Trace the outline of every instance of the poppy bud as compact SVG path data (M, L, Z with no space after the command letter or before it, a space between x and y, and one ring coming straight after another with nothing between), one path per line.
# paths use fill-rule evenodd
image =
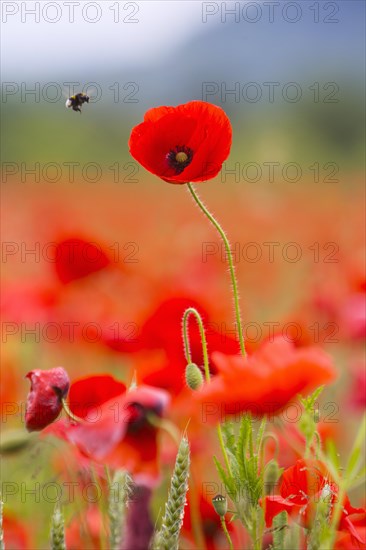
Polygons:
M48 370L41 370L39 369L28 372L26 376L31 382L31 388L28 395L25 420L26 427L28 431L38 431L43 429L55 420L58 416L62 409L62 401L66 396L68 392L70 383L68 375L62 367L59 367Z
M281 474L282 470L278 465L277 460L271 460L266 466L264 474L264 483L265 495L269 495L273 494L274 489L276 485Z
M186 382L188 387L193 390L197 390L202 386L204 381L202 372L201 371L197 365L193 363L189 363L186 368L185 374Z
M218 494L212 500L213 505L216 512L220 517L224 517L227 512L227 500L225 496Z

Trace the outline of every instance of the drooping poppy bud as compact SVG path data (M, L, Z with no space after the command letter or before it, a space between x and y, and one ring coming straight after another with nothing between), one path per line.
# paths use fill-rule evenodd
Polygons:
M188 387L193 390L197 390L202 386L204 381L203 379L203 375L201 371L198 366L194 363L189 363L186 368L185 374L186 382Z
M264 476L264 487L266 495L272 495L280 476L281 476L282 470L279 466L276 460L272 459L266 466Z
M48 370L43 370L37 369L29 372L26 376L31 382L31 388L28 395L25 420L26 427L28 431L38 431L43 429L55 420L61 412L62 406L62 401L66 396L68 392L70 383L68 375L62 367L58 367Z

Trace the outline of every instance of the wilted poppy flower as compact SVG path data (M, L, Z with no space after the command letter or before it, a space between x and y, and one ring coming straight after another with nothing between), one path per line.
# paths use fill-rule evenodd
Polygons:
M95 461L109 464L114 467L123 468L139 476L141 482L149 482L158 476L157 451L157 430L149 421L149 414L162 417L170 399L166 392L147 386L140 386L127 392L125 385L109 375L97 375L77 380L71 385L68 402L71 412L82 420L78 423L63 419L49 427L47 431L72 443L86 456Z
M218 352L212 353L212 359L219 373L194 396L203 408L204 422L212 422L223 421L227 415L234 415L244 411L249 411L258 416L280 412L286 405L300 393L305 394L311 390L323 384L331 382L335 377L335 371L329 356L321 350L316 348L295 348L293 344L280 337L276 337L272 342L268 341L248 358L237 355L225 355Z
M57 367L49 370L34 370L27 373L26 377L30 379L31 383L30 393L28 394L25 421L26 427L28 431L38 431L43 429L55 420L58 416L62 408L62 399L65 398L69 389L69 378L65 370L61 367Z
M107 255L97 243L89 242L79 238L69 238L58 243L55 252L55 269L58 277L63 284L65 284L77 279L85 277L90 274L98 271L109 265L110 261Z
M220 171L223 163L229 155L232 138L232 131L230 121L222 109L214 105L200 101L193 101L176 107L164 106L150 109L145 113L144 122L133 128L129 142L130 154L145 168L165 181L177 184L205 181L214 178Z
M285 510L296 522L307 528L311 528L316 511L316 504L323 500L330 504L330 511L337 501L338 489L324 463L317 460L310 460L299 459L295 465L287 469L283 474L279 495L265 497L264 503L265 509L265 519L267 527L271 527L274 516ZM366 518L366 510L353 508L347 496L346 496L343 503L341 519L339 525L339 530L347 531L354 541L363 542L352 521L353 513L358 523L361 514L364 523Z

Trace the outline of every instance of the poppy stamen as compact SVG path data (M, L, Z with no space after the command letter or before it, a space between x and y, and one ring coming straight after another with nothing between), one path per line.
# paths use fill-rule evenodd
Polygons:
M185 146L180 146L178 145L168 153L166 157L169 165L175 170L176 174L182 173L185 168L191 163L193 156L193 151L189 147Z

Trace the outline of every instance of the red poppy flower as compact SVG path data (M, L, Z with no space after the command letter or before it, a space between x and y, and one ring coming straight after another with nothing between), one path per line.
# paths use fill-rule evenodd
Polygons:
M175 107L159 107L148 110L145 114L144 122L133 128L129 142L130 153L137 161L149 171L169 183L181 184L189 182L199 182L214 178L220 171L223 163L229 155L232 138L232 131L230 121L222 109L214 105L200 101L194 101Z
M27 431L38 431L43 429L55 420L61 411L62 407L62 399L65 398L69 389L69 378L65 370L61 367L48 370L41 370L39 369L28 372L26 376L31 382L31 388L28 396L25 420Z
M279 495L265 497L265 519L267 527L271 527L274 516L285 510L295 521L308 528L312 526L316 509L316 505L322 499L327 498L330 504L337 502L338 489L326 467L321 461L299 459L295 465L287 469L283 474ZM344 500L342 514L338 530L348 531L354 542L364 543L352 522L352 516L355 515L355 522L359 523L361 514L364 525L366 517L366 510L358 509L352 507L347 496Z
M150 482L158 476L157 452L157 431L148 420L149 413L161 417L164 413L169 401L168 393L148 386L140 386L130 391L126 391L126 386L109 375L96 375L75 381L70 387L69 400L69 406L72 413L85 421L77 424L68 420L61 420L49 427L47 431L72 443L86 456L95 461L109 464L114 467L125 468L139 477L140 482Z
M305 394L311 390L323 384L331 382L335 377L335 370L328 355L318 348L295 348L293 344L280 337L276 337L272 342L268 341L248 358L237 355L227 356L218 352L212 353L212 359L218 370L218 374L198 392L193 396L203 408L204 422L212 422L223 421L227 415L234 415L244 411L249 411L257 415L272 414L280 412L286 405L300 393Z
M55 269L58 277L64 285L74 280L85 277L90 274L98 271L109 265L110 260L106 254L97 243L89 242L79 238L70 238L62 241L57 244L55 252Z
M358 550L365 547L360 541L348 532L343 531L339 531L337 537L334 548L334 550ZM353 526L356 530L361 540L364 541L366 540L366 529L365 514L353 514L350 518Z

